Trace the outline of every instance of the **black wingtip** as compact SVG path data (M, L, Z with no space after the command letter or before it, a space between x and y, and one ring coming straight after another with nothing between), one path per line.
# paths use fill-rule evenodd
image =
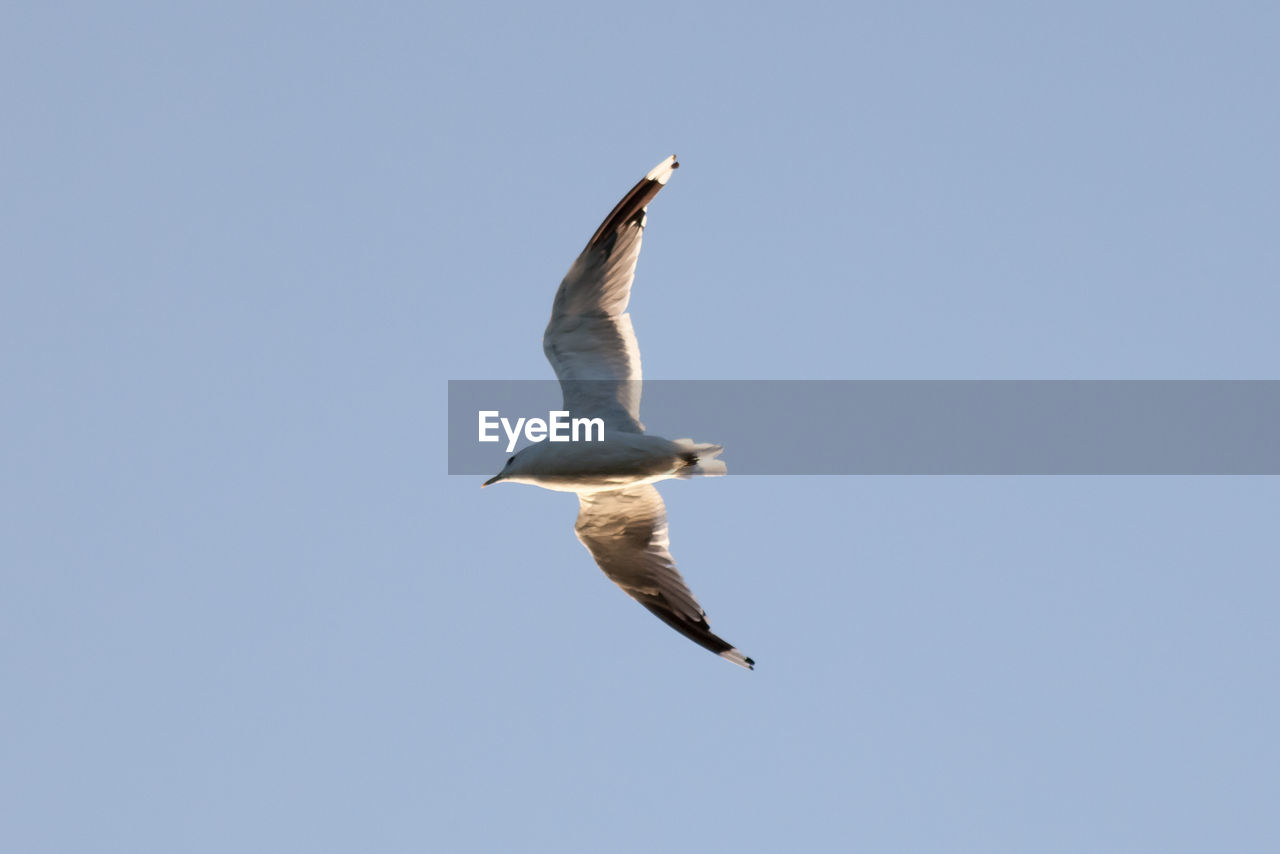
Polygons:
M754 669L754 660L744 655L732 645L710 631L705 618L696 622L683 617L660 602L637 601L655 616L684 636L706 649L728 660L752 670Z
M601 224L587 244L588 248L600 245L626 224L643 226L644 210L665 184L670 171L663 171L666 164L665 159L636 184L615 207ZM671 155L670 169L678 168L678 164Z

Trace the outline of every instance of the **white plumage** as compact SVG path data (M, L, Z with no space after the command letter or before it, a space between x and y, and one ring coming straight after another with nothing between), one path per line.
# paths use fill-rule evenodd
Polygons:
M560 284L543 340L544 351L560 380L566 409L574 416L605 419L604 442L567 444L535 443L516 454L488 484L503 481L521 482L578 494L581 505L575 531L606 575L656 616L693 641L743 667L753 668L754 661L710 631L706 616L679 573L670 554L665 506L653 483L664 479L725 474L719 445L647 435L640 420L641 356L627 308L649 204L679 166L674 154L657 165L628 192L601 224Z

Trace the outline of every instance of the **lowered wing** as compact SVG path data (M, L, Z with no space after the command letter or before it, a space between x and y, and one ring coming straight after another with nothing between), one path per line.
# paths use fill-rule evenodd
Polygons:
M670 554L665 506L656 488L647 483L620 490L579 495L580 511L574 531L608 577L656 616L689 639L736 664L753 670L754 661L710 631L706 615L683 580Z

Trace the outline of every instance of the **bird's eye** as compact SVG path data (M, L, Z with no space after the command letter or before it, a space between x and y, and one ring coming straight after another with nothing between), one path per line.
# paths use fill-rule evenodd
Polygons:
M514 456L513 456L509 458L507 462L507 465L509 465L513 462L514 458Z

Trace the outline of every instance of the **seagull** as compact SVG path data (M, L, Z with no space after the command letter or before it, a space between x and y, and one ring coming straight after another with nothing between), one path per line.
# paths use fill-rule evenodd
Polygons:
M649 204L680 165L673 154L654 167L629 191L600 224L558 288L542 346L562 386L563 408L576 417L601 418L605 426L602 442L534 443L511 457L499 473L481 486L509 480L577 494L581 505L574 531L608 578L666 624L694 642L743 668L754 669L754 661L710 630L706 614L686 584L670 553L665 503L653 484L664 479L723 475L727 471L719 445L648 435L639 419L641 360L637 341L627 309Z

